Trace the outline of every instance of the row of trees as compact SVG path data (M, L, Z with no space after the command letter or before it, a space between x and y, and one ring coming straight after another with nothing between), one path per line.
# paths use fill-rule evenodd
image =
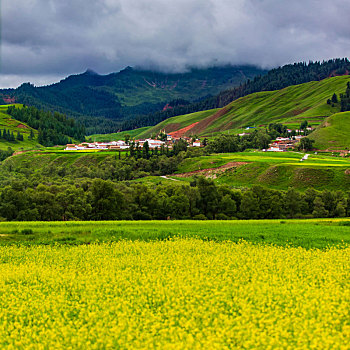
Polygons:
M321 192L310 189L301 194L293 189L286 191L271 190L260 186L256 186L244 191L232 189L224 185L218 186L211 180L199 177L190 184L184 184L180 186L175 184L152 186L141 184L114 183L108 180L95 179L91 181L73 185L45 185L41 184L34 188L26 186L25 182L18 181L2 189L0 193L0 216L7 220L109 220L122 219L126 220L169 219L257 219L331 217L342 217L350 214L350 193L345 194L339 191L334 192L326 190Z
M270 136L266 130L254 130L253 132L247 135L242 136L236 135L222 134L214 139L209 141L207 148L209 152L217 153L236 152L240 152L246 149L253 148L264 149L268 148L271 140Z
M350 111L350 82L347 82L347 84L345 92L340 94L340 99L338 99L338 97L336 93L333 94L331 99L329 99L327 100L327 104L334 106L333 107L340 102L340 108L341 112L348 111Z
M16 139L13 132L14 131L10 132L10 130L8 130L4 129L2 132L0 129L0 138L5 140L11 142L15 141ZM18 133L17 137L19 137L18 140L20 137L21 135Z
M340 95L341 110L342 112L346 111L350 111L350 82L347 83L347 89L346 87L345 93L341 94Z

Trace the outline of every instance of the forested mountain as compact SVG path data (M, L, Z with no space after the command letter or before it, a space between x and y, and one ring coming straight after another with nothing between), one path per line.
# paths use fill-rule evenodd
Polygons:
M320 62L298 63L287 65L271 70L265 75L255 77L253 80L249 80L237 87L223 91L216 96L207 98L192 104L184 106L178 106L171 109L150 114L146 116L138 116L137 118L125 121L121 126L122 131L139 127L154 125L171 117L195 112L224 107L233 101L239 98L255 92L279 90L289 86L296 85L312 81L319 81L329 77L340 75L348 75L350 71L350 61L346 58Z
M64 115L57 112L52 113L48 111L39 110L34 107L30 107L18 108L15 104L8 107L7 114L19 121L24 122L31 127L38 130L38 143L45 146L63 145L69 143L72 138L82 141L85 139L85 127L78 123L73 118L68 118Z
M217 94L221 91L230 87L237 86L247 80L266 73L266 71L252 66L226 66L203 69L191 69L188 73L176 74L159 73L143 70L137 70L129 67L119 72L106 75L100 75L90 70L82 74L70 76L56 84L42 87L36 87L27 82L16 89L6 89L0 90L0 103L17 102L47 110L60 112L79 119L87 128L88 133L95 132L109 132L118 130L121 121L132 119L139 115L145 115L158 111L171 109L177 106L183 106Z

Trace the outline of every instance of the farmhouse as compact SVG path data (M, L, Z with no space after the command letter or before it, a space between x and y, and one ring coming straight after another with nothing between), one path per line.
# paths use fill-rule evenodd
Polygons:
M70 150L74 151L81 150L97 150L118 149L125 149L130 147L124 143L126 142L122 141L113 141L111 142L106 143L101 142L87 143L83 143L78 145L74 144L67 144L65 150Z
M275 151L273 152L280 151L286 151L289 149L294 149L299 140L304 137L299 135L292 138L289 138L277 137L275 141L273 141L269 146L271 147L266 151Z
M148 139L144 140L136 140L135 142L142 148L145 142L147 141L150 149L160 148L161 146L165 144L165 142L160 140Z

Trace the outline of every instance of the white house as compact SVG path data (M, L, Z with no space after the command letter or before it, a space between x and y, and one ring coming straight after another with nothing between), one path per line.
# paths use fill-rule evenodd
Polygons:
M267 151L272 152L283 152L283 150L278 147L271 147L267 149Z

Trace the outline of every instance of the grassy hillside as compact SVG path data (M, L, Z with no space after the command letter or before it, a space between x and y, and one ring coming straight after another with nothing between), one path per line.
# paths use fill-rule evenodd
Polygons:
M326 103L327 99L331 97L334 92L338 94L344 92L346 84L350 80L350 76L340 76L288 87L282 90L261 92L248 95L233 102L221 109L195 113L183 116L179 116L171 118L159 124L150 130L157 131L165 127L166 131L175 131L176 128L180 129L199 121L199 123L195 125L184 134L188 136L194 134L205 136L210 136L227 130L238 133L244 128L248 126L254 126L267 125L272 122L280 122L291 127L298 127L301 122L306 119L313 125L318 125L322 123L325 118L335 113L339 112L339 106L332 107Z
M89 135L86 140L90 140L98 142L105 142L117 140L124 140L125 136L126 135L130 135L131 138L139 138L141 134L145 133L146 132L151 128L149 127L142 127L144 128L140 128L132 130L124 131L116 133L104 134L99 134Z
M211 109L213 110L202 111L179 116L167 119L160 123L154 126L139 128L132 130L125 131L117 133L103 134L94 134L89 136L88 138L94 141L108 141L124 139L125 135L128 134L133 138L138 138L142 139L151 137L157 135L161 131L165 130L167 133L171 132L176 131L187 126L200 121L213 114L221 109Z
M11 142L7 141L0 137L0 149L2 150L6 149L10 147L15 150L25 149L35 149L43 147L37 143L37 136L38 132L34 129L31 128L26 124L12 118L6 113L8 105L0 105L0 129L2 134L4 129L8 130L14 133L15 138L18 131L24 136L24 141L15 141ZM33 130L35 137L36 138L32 140L28 139L31 129Z
M319 123L324 118L338 111L337 107L333 107L325 102L335 93L339 94L345 90L346 84L350 80L350 76L342 76L327 79L317 82L312 82L299 85L291 86L281 90L270 92L263 92L249 95L234 102L226 107L227 111L223 116L214 121L201 132L205 133L214 132L248 126L254 126L265 125L271 122L281 122L291 126L300 124L302 120L306 119L311 123Z
M149 137L153 134L158 134L161 130L165 130L167 133L179 130L192 124L200 121L204 119L218 111L220 109L211 109L213 110L202 111L175 117L168 119L160 123L155 126L149 128L142 132L139 136L144 138Z
M327 118L309 137L315 141L314 147L318 149L341 150L350 150L350 112L344 112L342 113L337 113Z

